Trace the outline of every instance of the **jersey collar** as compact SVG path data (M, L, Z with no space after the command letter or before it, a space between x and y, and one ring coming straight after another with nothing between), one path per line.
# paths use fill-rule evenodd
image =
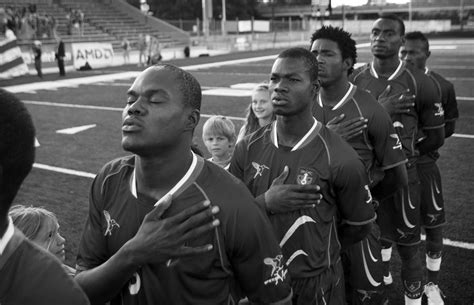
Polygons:
M175 197L182 193L187 187L193 183L201 171L204 164L204 160L200 157L196 156L194 152L190 152L192 153L192 162L190 166L185 174L172 189L155 203L155 206L158 206L167 195L171 195L171 196ZM131 192L134 197L138 198L137 192L136 171L134 168L132 175L130 183L131 183Z
M350 85L347 91L340 101L334 106L333 105L332 110L336 110L344 105L354 94L356 90L356 86L349 82L349 86ZM318 102L321 107L323 107L321 92L319 92L318 97Z
M431 71L426 65L424 71L425 74L429 74L430 70Z
M299 141L291 150L291 151L295 151L298 149L303 147L313 139L319 132L322 126L320 122L319 122L313 117L314 122L312 126L309 130ZM276 120L272 123L272 127L271 140L275 147L279 148L278 142L277 127L277 120Z
M401 73L402 72L405 65L403 61L399 61L399 64L397 68L393 73L393 74L388 77L389 82L390 81L398 77ZM370 65L370 71L372 75L373 76L378 79L379 77L374 67L374 62L371 62Z
M6 247L10 241L14 234L14 226L11 217L8 217L8 224L6 232L3 235L0 239L0 255L2 255Z

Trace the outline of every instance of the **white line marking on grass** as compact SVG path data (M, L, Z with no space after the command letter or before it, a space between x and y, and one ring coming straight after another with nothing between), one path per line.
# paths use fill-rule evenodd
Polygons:
M95 178L96 175L91 173L69 169L58 167L43 164L35 163L34 162L33 167L45 170L61 173L71 175L88 178Z
M474 244L466 242L453 241L449 239L445 238L443 238L443 244L446 245L454 247L459 248L470 250L474 250ZM421 240L426 240L426 235L422 234L421 236Z
M80 132L96 127L96 124L89 124L91 125L87 125L74 127L58 130L57 129L56 133L63 134L70 134L70 135L79 133Z
M474 97L456 97L457 100L464 101L474 101Z
M85 105L73 104L62 103L46 102L39 101L25 100L24 103L27 104L37 105L44 106L52 106L56 107L73 108L88 109L97 110L118 111L122 112L123 108L108 107L102 106Z
M102 110L111 111L122 112L123 108L104 107L102 106L83 105L71 104L55 103L51 102L29 101L22 101L26 104L30 104L44 106L62 107L67 108L76 108L83 109ZM245 118L241 117L227 116L226 117L233 120L244 121L245 121ZM199 116L208 118L214 115L209 114L202 114Z
M465 134L461 134L455 133L451 136L455 137L462 138L474 139L474 135Z
M217 88L219 89L214 89L206 90L202 91L202 95L211 96L227 96L240 97L244 97L251 96L252 92L251 90L245 90L226 88Z

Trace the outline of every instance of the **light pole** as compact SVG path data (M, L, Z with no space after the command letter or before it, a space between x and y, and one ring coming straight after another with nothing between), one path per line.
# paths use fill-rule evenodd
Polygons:
M222 0L222 12L221 27L222 35L225 36L226 36L226 0Z

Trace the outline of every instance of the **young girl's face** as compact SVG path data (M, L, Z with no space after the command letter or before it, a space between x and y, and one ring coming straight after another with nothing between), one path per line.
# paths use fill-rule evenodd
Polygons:
M213 158L227 158L231 152L232 146L232 144L226 136L209 133L205 133L204 138L204 143L206 147L211 154Z
M262 91L261 90L253 92L252 97L252 110L257 118L260 119L270 119L273 113L273 107L271 102L270 95L268 91Z
M63 262L65 261L65 239L60 235L59 230L59 224L53 219L49 219L44 221L36 237L31 241L39 246L47 250Z

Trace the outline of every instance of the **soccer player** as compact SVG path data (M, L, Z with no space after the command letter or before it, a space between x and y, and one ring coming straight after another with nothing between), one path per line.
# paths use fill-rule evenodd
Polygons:
M228 170L236 141L235 127L231 120L223 116L216 115L209 118L203 125L202 138L205 145L211 155L210 161L227 170Z
M370 187L373 197L379 201L389 196L402 187L407 185L407 176L405 166L406 160L398 136L395 131L390 118L383 107L367 92L359 89L348 81L348 75L352 70L357 57L355 42L349 33L340 28L329 26L325 26L312 34L310 51L315 55L319 65L319 79L321 86L313 111L314 117L342 136L355 150L359 155L364 163L370 180ZM384 298L383 267L380 255L381 251L379 240L375 232L371 232L365 239L345 249L342 253L346 284L346 296L349 304L382 304Z
M231 164L230 171L245 183L267 212L286 259L284 263L288 266L291 277L294 296L292 304L345 304L343 273L340 255L341 248L361 240L367 235L375 218L367 177L364 166L354 150L336 134L315 119L312 114L312 107L319 88L317 60L310 51L300 48L291 48L280 53L273 64L269 85L274 109L277 119L271 124L258 130L237 144Z
M201 86L191 74L175 66L162 64L150 67L138 75L128 92L127 103L123 111L122 148L134 154L107 163L95 179L91 188L89 215L80 245L77 261L77 280L94 303L109 301L113 304L234 304L244 295L252 302L268 304L290 304L291 290L286 266L282 264L282 254L267 218L257 206L252 196L243 184L218 166L195 155L191 150L193 132L200 118ZM211 215L215 219L210 223Z
M0 264L0 304L51 305L76 304L81 305L89 304L87 297L74 280L66 274L58 260L48 252L28 240L19 229L14 226L12 220L8 215L9 209L24 179L30 171L33 165L35 152L34 148L35 130L31 116L22 102L14 95L0 88L0 103L2 107L0 114Z
M417 253L420 240L420 199L419 180L416 168L416 163L419 153L425 153L436 149L443 144L444 134L444 120L439 96L433 82L425 75L416 69L409 69L404 62L398 59L398 52L404 41L405 30L403 20L394 15L384 15L374 22L370 37L373 61L354 71L352 75L352 82L360 88L367 90L383 105L390 115L408 161L406 162L409 186L388 199L381 202L378 211L378 223L381 229L382 253L382 258L387 267L385 280L387 284L391 282L388 267L391 255L391 244L396 242L402 265L401 275L405 296L405 304L421 304L422 284L422 269L421 262ZM418 141L417 133L421 129L426 136L422 141Z
M426 234L426 266L428 270L428 280L424 292L428 299L430 304L444 304L441 291L438 286L438 277L442 258L443 238L442 228L445 223L445 214L441 183L441 176L436 161L439 157L438 151L434 150L426 153L420 156L417 163L417 167L421 185L421 225L424 226ZM442 105L444 112L445 128L444 126L445 138L449 137L454 133L456 120L459 116L457 105L456 97L453 84L437 73L429 69L426 65L427 60L430 56L429 43L426 37L420 32L410 32L405 35L405 43L400 50L400 58L406 62L424 71L434 82L442 98Z

